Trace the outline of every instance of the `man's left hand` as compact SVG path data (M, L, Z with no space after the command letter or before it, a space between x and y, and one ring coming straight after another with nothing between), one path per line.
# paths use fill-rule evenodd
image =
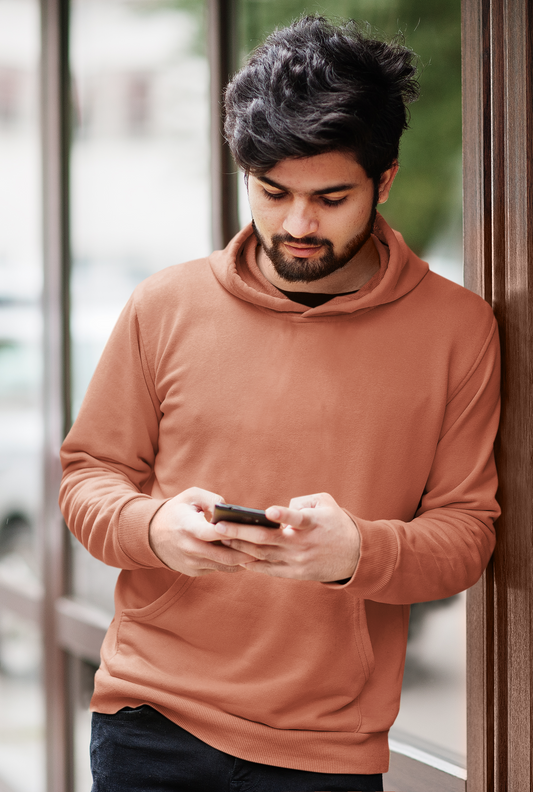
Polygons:
M279 577L326 582L333 582L349 578L353 575L359 559L360 547L360 536L355 524L327 492L292 499L288 508L280 506L269 507L266 511L267 518L282 523L281 529L271 529L239 524L232 522L218 522L214 529L225 537L221 541L227 546L253 556L257 560L241 564L246 569Z

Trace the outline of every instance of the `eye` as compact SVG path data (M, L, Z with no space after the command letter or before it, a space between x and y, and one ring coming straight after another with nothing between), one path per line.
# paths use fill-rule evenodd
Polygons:
M268 200L279 200L286 196L286 192L272 193L263 188L263 192L265 196Z
M339 199L333 199L327 198L323 195L321 199L325 206L332 207L338 206L344 202L346 200L347 196L345 196Z

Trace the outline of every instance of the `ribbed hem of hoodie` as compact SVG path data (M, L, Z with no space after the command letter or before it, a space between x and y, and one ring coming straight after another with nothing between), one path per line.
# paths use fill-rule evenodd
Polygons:
M153 551L149 542L149 525L154 516L168 499L155 499L148 496L139 496L128 501L123 507L120 513L118 535L119 543L124 553L135 562L141 566L151 568L168 568Z
M334 588L349 587L353 590L356 589L361 596L367 598L387 585L394 571L398 556L398 541L395 531L387 521L370 521L355 517L347 512L359 531L361 539L360 557L355 571L350 579L340 582L325 583L324 585Z
M256 763L279 767L292 768L310 772L338 774L375 774L387 772L389 763L388 733L334 732L291 729L276 729L265 724L249 721L215 709L206 704L182 698L165 702L166 695L161 691L151 690L148 699L142 687L126 683L119 679L107 677L104 682L101 677L99 687L105 689L104 695L95 695L91 703L91 710L112 715L124 706L137 707L143 704L148 704L170 720L212 747L237 758ZM138 698L135 697L134 687L138 688Z

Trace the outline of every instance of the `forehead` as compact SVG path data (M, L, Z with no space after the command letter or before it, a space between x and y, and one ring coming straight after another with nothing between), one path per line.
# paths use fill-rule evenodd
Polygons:
M293 158L282 160L264 174L254 177L259 180L264 179L270 181L292 190L313 193L321 190L331 189L332 186L350 184L357 185L371 181L362 167L351 155L343 152L333 151L306 158Z

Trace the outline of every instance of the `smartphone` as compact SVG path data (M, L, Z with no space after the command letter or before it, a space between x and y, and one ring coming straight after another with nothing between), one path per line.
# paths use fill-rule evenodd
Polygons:
M212 523L216 523L220 521L227 521L253 525L258 525L269 528L279 528L281 524L268 519L265 514L265 511L261 510L223 503L215 504L212 521Z

